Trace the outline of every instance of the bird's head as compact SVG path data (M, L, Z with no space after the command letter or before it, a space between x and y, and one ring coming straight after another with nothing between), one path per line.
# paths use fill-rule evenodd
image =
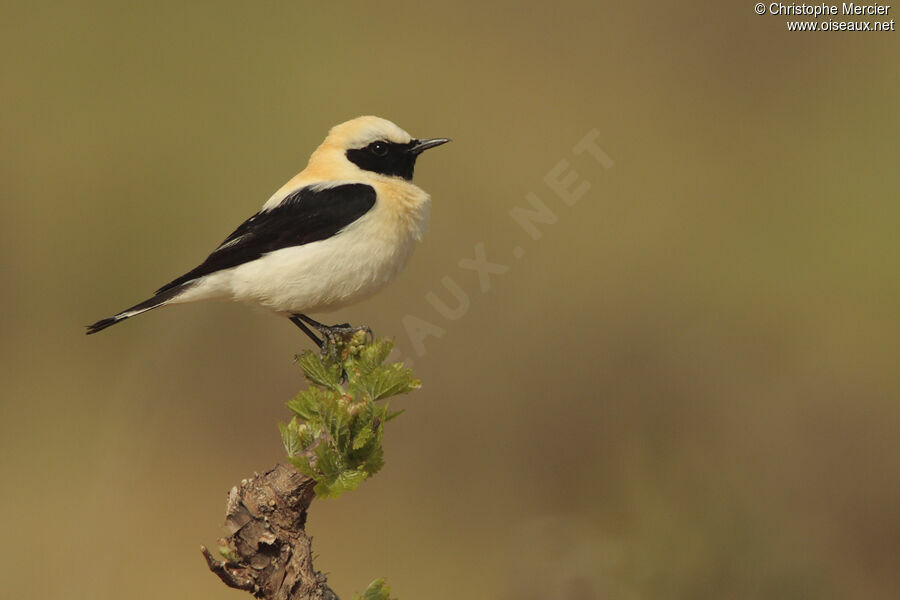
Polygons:
M342 177L358 174L360 170L368 174L375 174L390 177L398 177L408 181L412 179L416 160L423 151L451 141L446 138L416 139L392 122L375 116L362 116L337 125L332 128L325 140L313 154L310 160L310 167L319 166L332 171L332 176Z

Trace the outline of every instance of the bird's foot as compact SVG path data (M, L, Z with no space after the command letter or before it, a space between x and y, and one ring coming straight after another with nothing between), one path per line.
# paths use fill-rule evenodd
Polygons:
M291 320L309 336L319 346L322 356L329 356L340 363L339 347L348 343L358 332L365 332L368 341L374 339L372 331L368 326L352 326L348 323L344 323L330 326L321 323L305 315L296 314L291 316ZM322 336L321 340L310 331L309 326L314 329Z
M367 326L352 326L345 323L337 325L316 327L317 331L323 336L324 342L320 349L323 356L329 355L334 359L339 361L341 357L338 356L339 347L348 343L357 334L361 332L365 332L367 341L373 340L374 338L371 328Z
M374 340L372 330L367 326L362 326L354 327L346 323L340 325L316 327L317 331L323 336L323 342L320 348L321 356L326 357L342 365L341 370L341 384L347 384L349 379L348 373L343 367L343 350L359 332L365 332L367 342Z

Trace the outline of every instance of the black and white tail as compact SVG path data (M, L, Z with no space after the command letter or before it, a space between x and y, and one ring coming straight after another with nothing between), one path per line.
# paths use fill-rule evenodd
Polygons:
M180 285L173 288L166 289L156 294L152 297L117 314L112 317L103 319L86 327L86 335L94 334L122 321L131 317L161 306L165 304L184 290L184 286Z

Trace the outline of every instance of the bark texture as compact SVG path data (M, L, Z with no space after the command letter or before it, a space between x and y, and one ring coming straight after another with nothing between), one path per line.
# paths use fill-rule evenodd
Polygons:
M204 545L201 549L209 567L227 586L250 592L254 597L269 600L338 600L336 594L328 587L325 576L314 569L312 562L311 539L305 532L307 509L314 496L314 482L289 465L280 464L263 474L244 481L229 492L226 508L226 528L229 537L218 541L221 547L228 548L226 561L217 560Z

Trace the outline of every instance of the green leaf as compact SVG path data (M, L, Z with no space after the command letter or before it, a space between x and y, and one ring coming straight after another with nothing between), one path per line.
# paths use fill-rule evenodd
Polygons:
M316 480L319 473L316 469L312 467L308 457L304 456L298 456L294 457L288 457L288 461L301 473L309 477L314 480Z
M365 346L360 350L358 358L356 360L356 365L361 375L363 376L384 363L393 348L394 344L392 340L377 340L372 343Z
M385 423L386 422L390 421L399 416L405 412L405 408L400 410L392 411L388 411L384 419Z
M319 415L323 406L337 403L340 397L338 393L332 390L317 387L313 387L299 393L291 400L286 403L287 407L305 420L310 420Z
M369 584L362 594L357 594L357 600L391 600L390 595L390 589L384 578L379 578Z
M411 371L402 367L398 362L389 366L379 366L357 380L353 383L355 388L362 392L374 401L395 395L406 393L419 388L421 383L413 377Z
M344 491L351 491L360 485L368 476L366 472L353 469L355 470L346 470L342 472L336 480L334 487L340 494Z
M352 447L354 450L358 450L364 447L374 436L373 427L370 425L362 428L355 436L353 440Z
M323 423L331 438L331 440L336 449L341 449L350 442L350 422L352 417L345 408L340 406L336 403L322 405L320 413Z
M383 449L379 443L373 450L363 464L363 469L370 477L380 471L384 464L383 455Z
M226 545L219 544L217 547L220 555L228 561L232 561L233 562L241 560L232 549Z
M278 425L281 433L282 441L288 456L289 457L295 456L304 450L298 430L296 417L287 425L280 423Z
M315 493L320 497L333 497L354 489L381 469L384 463L383 437L385 423L399 415L401 411L390 411L387 404L376 401L417 389L421 383L400 363L384 364L393 347L391 340L369 341L364 333L358 333L349 340L338 340L334 352L340 361L308 351L296 358L310 385L287 403L287 407L294 414L290 422L279 426L288 459L297 470L315 480ZM342 369L346 372L348 385L346 391L341 381Z
M356 470L346 470L339 473L337 476L330 480L320 482L314 489L317 495L323 498L334 498L345 492L354 490L367 478L368 474L362 471Z
M321 444L315 448L316 462L316 468L321 474L321 478L325 481L330 482L337 478L344 468L344 462L343 458L339 453L335 451L331 444Z
M334 363L326 364L322 357L318 353L308 350L297 357L297 362L310 382L337 391L341 391L341 365Z

